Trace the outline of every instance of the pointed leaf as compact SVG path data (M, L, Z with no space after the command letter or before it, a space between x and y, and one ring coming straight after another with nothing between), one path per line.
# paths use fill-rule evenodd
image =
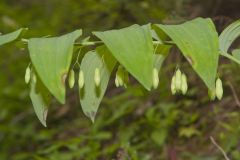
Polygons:
M0 35L0 46L4 44L9 43L15 40L20 36L23 31L27 30L27 28L20 28L22 29L18 29L18 30L4 35Z
M231 24L226 28L224 30L220 35L219 38L219 46L220 50L224 53L227 53L229 48L234 41L235 40L240 36L240 20L238 20Z
M232 51L232 53L233 57L240 61L240 49L236 49Z
M48 108L48 107L50 103L50 94L49 92L42 83L39 79L37 81L33 80L31 80L30 89L30 96L33 106L35 112L37 116L40 121L45 127L47 126L46 123Z
M104 42L113 55L127 71L133 75L146 89L150 90L152 85L152 79L153 57L153 44L151 34L150 25L142 27L138 25L133 25L123 29L118 30L114 30L102 32L94 32L95 35Z
M84 114L89 117L93 122L95 117L95 116L101 101L105 93L110 77L112 71L116 63L116 61L114 57L113 57L105 46L100 47L96 49L98 50L88 52L84 57L81 64L81 70L83 71L85 80L85 84L83 89L79 90L80 97L80 101ZM94 81L94 77L95 69L99 67L100 73L100 77L101 81L99 87L96 87Z
M232 55L228 53L228 51L233 42L240 36L240 20L238 20L231 24L225 29L224 30L219 37L219 44L220 50L222 55L226 57L239 64L240 64L240 60L234 56L232 56Z
M215 28L211 20L209 19L197 18L197 19L178 25L155 25L164 31L176 44L183 54L188 60L194 69L202 79L205 83L209 89L214 89L217 70L219 53L218 52L218 36Z
M65 103L65 80L67 76L72 58L74 43L77 38L82 34L82 30L77 30L73 32L59 37L49 38L33 38L29 40L28 46L30 53L31 60L40 78L43 83L53 95L57 98L60 103Z

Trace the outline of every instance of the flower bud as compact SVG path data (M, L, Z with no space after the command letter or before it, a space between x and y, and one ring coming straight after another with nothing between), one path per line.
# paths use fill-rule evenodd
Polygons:
M158 71L155 67L153 70L153 88L156 89L158 87L159 81Z
M187 78L185 74L183 73L182 72L181 81L181 90L183 95L185 95L187 91L188 87L187 82Z
M99 87L101 79L100 75L100 71L98 67L97 69L96 67L94 77L94 81L96 86Z
M211 101L215 100L216 96L215 89L213 90L208 90L208 94Z
M116 74L115 81L115 86L118 87L119 87L119 83L117 75Z
M119 84L119 86L123 86L124 84L123 77L121 76L117 76Z
M175 82L176 78L175 74L172 78L171 83L171 91L174 96L176 93L176 88L175 84L177 84Z
M123 84L124 82L124 87L127 88L127 86L129 83L129 75L127 71L125 69L124 72L124 80Z
M176 76L175 83L176 91L181 91L181 83L182 75L181 77L182 74L180 70L181 69L178 69L175 74Z
M218 100L221 100L223 95L223 89L222 82L220 78L219 77L216 81L216 98L217 96Z
M117 77L119 86L123 86L124 84L124 76L125 78L124 74L125 74L122 66L119 66L116 74L116 79Z
M79 71L78 84L80 89L82 89L84 86L84 82L85 84L84 79L84 74L82 70Z
M31 71L29 67L27 67L25 73L25 83L28 84L30 80L31 76Z
M70 89L71 88L73 88L75 83L75 74L73 69L71 69L69 73L69 77L68 80Z
M32 74L32 79L33 83L35 83L36 85L37 81L37 77L35 73Z

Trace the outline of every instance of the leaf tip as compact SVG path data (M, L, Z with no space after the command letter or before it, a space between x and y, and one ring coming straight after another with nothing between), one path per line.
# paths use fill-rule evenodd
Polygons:
M85 114L89 119L90 117L91 122L94 123L95 121L96 112L94 111L89 111L91 112L86 112Z
M47 127L46 121L47 119L48 109L46 107L43 112L43 113L42 117L43 115L41 122L44 127Z
M46 129L47 127L47 126L46 122L42 122L42 124Z
M59 98L58 97L58 101L62 104L65 104L65 96L66 95L62 96Z
M90 117L92 123L94 124L95 120L95 117Z

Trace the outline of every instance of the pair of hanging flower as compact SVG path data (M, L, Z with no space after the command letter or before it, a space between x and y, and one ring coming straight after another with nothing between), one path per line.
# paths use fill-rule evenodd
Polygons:
M186 94L188 87L187 82L187 78L185 74L183 72L182 74L179 68L175 73L173 77L172 76L171 85L171 91L174 96L177 93L182 93L184 95ZM158 71L155 67L153 70L153 88L155 89L157 88L159 83Z
M179 70L181 69L177 69L177 70L173 76L171 82L171 91L173 95L177 93L182 93L184 96L186 93L188 88L187 79L186 75ZM215 89L211 91L209 89L209 96L211 100L213 100L217 97L218 100L221 100L223 95L223 89L222 82L220 78L217 78L215 86Z

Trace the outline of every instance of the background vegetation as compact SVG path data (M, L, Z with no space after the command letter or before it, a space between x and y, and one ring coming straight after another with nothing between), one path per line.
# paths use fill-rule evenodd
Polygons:
M211 135L224 150L232 160L240 160L240 103L238 98L240 78L239 73L240 66L225 59L221 59L219 72L224 84L224 97L222 101L209 101L206 88L202 82L196 75L177 49L173 49L164 64L161 72L159 89L151 92L147 92L134 82L127 90L115 88L112 80L98 113L94 125L83 115L78 100L77 88L73 91L68 93L67 103L63 106L53 102L49 110L48 127L44 128L39 122L34 113L28 94L28 88L24 83L24 72L29 62L29 58L27 50L22 49L22 43L3 45L0 52L0 159L6 160L26 160L30 159L43 160L105 160L109 159L122 160L128 159L137 160L219 160L224 158L219 149L210 141ZM0 0L0 32L6 33L22 27L28 27L29 31L25 37L38 37L48 35L58 35L72 31L79 28L83 28L86 37L91 31L125 27L135 23L142 24L150 23L179 23L200 16L213 18L219 32L232 21L240 18L239 10L240 0L165 0L118 0L114 1L98 0ZM170 92L170 81L176 65L180 65L182 70L188 74L190 90L186 96L172 96ZM237 41L235 46L240 46Z

